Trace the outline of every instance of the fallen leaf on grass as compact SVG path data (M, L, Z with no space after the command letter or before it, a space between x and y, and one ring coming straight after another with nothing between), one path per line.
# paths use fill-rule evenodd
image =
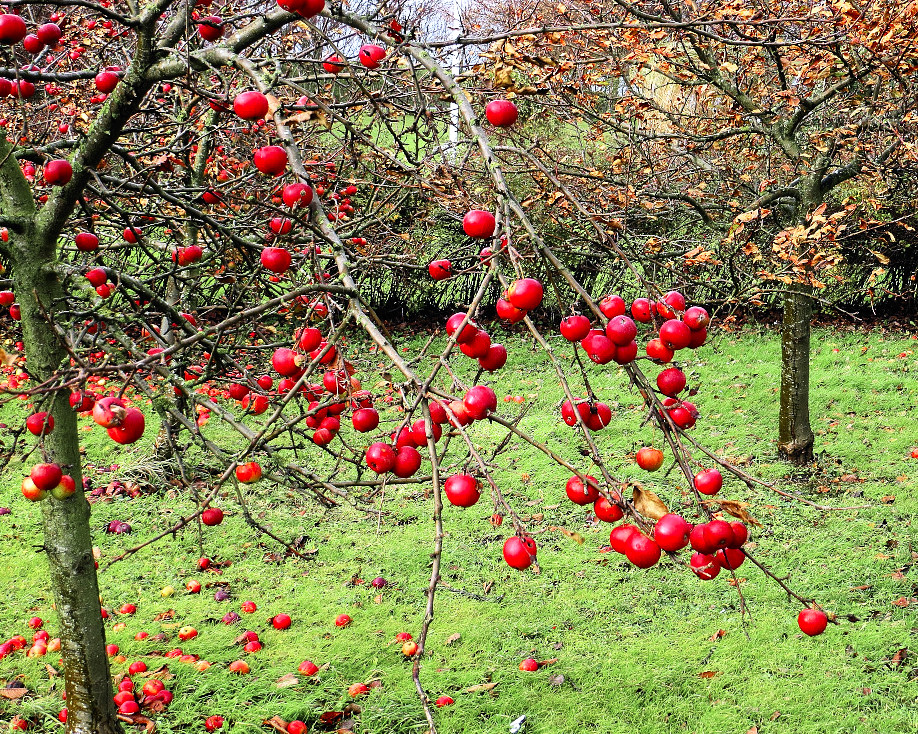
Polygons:
M52 677L60 675L59 671L50 665L45 663L45 667L49 677Z
M893 601L892 605L903 608L908 606L912 603L918 601L918 599L905 597L901 597L898 599Z
M726 630L720 629L712 635L709 639L712 641L716 641L723 638L726 634Z
M151 734L155 729L155 723L150 719L140 714L128 715L118 714L117 718L122 721L131 724L139 726L144 726L146 734Z
M710 679L716 676L722 674L718 671L704 671L698 674L699 678Z
M882 497L880 501L885 504L890 504L894 503L895 499L895 496L889 495L890 496L886 496Z
M282 734L287 734L287 727L288 723L276 715L271 718L263 721L263 725L269 727Z
M153 621L171 620L175 618L175 611L170 609L164 612L158 614L153 617Z
M566 537L574 541L579 545L582 545L585 541L584 537L579 533L562 527L557 529Z
M900 648L894 655L889 662L891 667L895 668L901 666L905 661L908 656L909 652L908 648Z
M461 639L461 633L454 633L447 638L445 642L446 645L449 646L457 642Z
M539 668L545 666L554 664L558 662L558 658L553 658L548 660L540 661L538 663Z
M758 734L758 727L754 724L747 732L746 734Z
M299 679L295 674L289 673L284 675L277 680L276 684L278 688L287 688L295 686L299 683Z
M560 686L565 682L565 678L562 674L557 674L549 677L548 681L550 685L555 686Z
M28 693L28 689L19 681L10 681L4 688L0 689L0 697L11 700L16 700L24 697Z
M463 690L464 693L472 693L476 692L489 691L493 689L498 685L498 681L497 681L476 685Z

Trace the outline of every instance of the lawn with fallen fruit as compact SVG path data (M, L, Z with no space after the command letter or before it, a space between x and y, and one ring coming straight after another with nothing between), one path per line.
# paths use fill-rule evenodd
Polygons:
M750 534L756 556L840 618L822 637L806 638L795 624L799 608L748 562L736 574L749 611L744 620L737 591L726 574L705 583L671 559L643 572L607 548L609 526L595 524L564 496L565 472L522 443L499 457L499 483L538 541L540 573L513 571L500 559L507 528L493 528L486 500L466 511L447 506L442 581L421 677L431 697L450 696L455 702L434 712L441 733L501 733L524 714L527 732L737 732L901 732L917 730L918 549L912 519L918 512L915 406L918 401L918 342L909 334L825 329L814 338L812 415L819 454L815 467L798 472L775 460L779 342L774 331L750 328L738 335L721 333L685 367L701 413L695 436L755 474L821 505L856 508L827 512L729 479L721 495L749 503L749 512L764 525ZM138 444L120 449L84 416L85 471L95 487L111 487L112 498L95 500L93 509L109 643L119 646L111 667L120 680L132 663L143 662L148 671L134 675L135 689L156 676L174 696L169 705L150 715L158 732L204 731L207 717L223 716L221 731L264 731L300 719L312 732L340 729L379 734L427 731L398 633L418 634L423 614L433 533L427 486L393 486L362 499L376 511L362 513L347 505L330 510L265 481L244 487L260 523L296 545L302 559L250 528L235 507L231 487L219 502L227 515L219 526L187 529L108 567L111 560L193 512L193 502L161 479L162 471L150 458L154 430ZM6 467L0 492L0 535L5 549L0 602L0 643L21 634L31 642L30 618L40 617L52 639L57 625L45 573L35 506L24 500L18 487L26 465L16 456ZM492 383L507 415L526 409L522 427L566 456L581 461L580 440L559 418L560 390L542 356L527 339L508 337L509 364ZM651 476L633 466L633 452L653 439L618 369L590 366L595 391L613 407L614 423L596 436L618 477L648 482L673 510L680 507L684 484L668 462ZM13 682L0 697L0 721L25 718L32 730L59 731L62 687L53 652L31 659L19 650L0 660L0 685ZM26 405L16 400L2 409L0 420L11 426L24 421ZM278 614L290 615L291 627L277 631L270 620ZM107 534L110 521L128 522L131 533ZM256 633L261 649L246 653L247 631ZM489 446L487 425L475 425L473 435ZM297 670L308 659L320 669L310 677ZM351 698L348 687L367 683L370 692ZM122 487L135 483L146 491L133 499ZM530 657L541 663L533 673L518 669ZM228 670L236 660L246 661L248 674ZM200 456L191 448L185 456L191 470ZM557 339L557 353L570 357L570 346ZM213 559L209 570L198 569L201 556ZM334 624L342 613L352 618L345 627ZM403 337L423 344L426 334Z

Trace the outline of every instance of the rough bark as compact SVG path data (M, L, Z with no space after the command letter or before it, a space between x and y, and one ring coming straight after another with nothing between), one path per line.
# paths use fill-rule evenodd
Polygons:
M67 731L71 734L114 734L121 731L112 699L112 688L89 525L90 507L83 493L76 414L69 405L69 389L54 391L44 406L54 416L55 429L43 439L43 459L60 464L75 480L77 492L65 501L49 497L41 505L43 529L43 549L48 560L50 583L60 624L61 651L68 709ZM47 380L70 359L51 323L56 305L63 302L63 291L56 269L56 238L45 237L36 225L35 206L31 191L6 140L0 138L0 217L9 230L9 241L4 248L11 262L14 288L20 308L27 369L35 385Z
M78 488L75 494L63 501L50 498L41 503L45 553L48 560L50 581L60 625L61 648L68 714L67 729L71 734L104 734L121 731L112 699L112 687L95 570L89 521L90 507L83 493L76 415L69 405L67 389L55 392L49 409L55 420L55 428L44 440L46 458L61 465L74 479ZM36 383L49 379L68 357L46 316L54 313L54 302L61 302L63 292L51 259L34 255L49 251L44 242L30 245L28 236L18 249L13 268L15 291L22 310L23 337L29 371Z
M790 291L784 296L781 338L782 346L782 359L779 422L779 438L778 449L780 457L797 465L809 463L813 458L814 434L810 426L809 405L809 367L810 341L813 300L801 286Z

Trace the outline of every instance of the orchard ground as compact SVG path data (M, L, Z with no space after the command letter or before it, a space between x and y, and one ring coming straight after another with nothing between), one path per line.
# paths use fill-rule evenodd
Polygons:
M527 445L515 445L499 458L498 481L538 541L541 574L513 571L500 559L508 529L491 527L488 496L470 510L446 507L443 575L421 677L432 699L447 693L456 703L435 713L442 733L506 733L510 722L526 714L528 732L662 733L897 732L918 731L918 650L912 651L918 624L918 571L912 519L918 512L918 460L908 457L918 440L914 417L918 393L918 342L912 334L844 329L819 331L814 340L812 410L819 454L816 468L798 472L775 460L780 348L777 333L752 327L738 335L720 333L685 367L702 416L693 435L753 473L823 505L870 508L825 512L728 479L721 496L746 502L763 527L751 529L755 555L842 619L819 638L806 638L796 626L798 607L748 562L736 572L751 614L744 625L738 597L726 573L706 583L670 559L645 572L600 549L608 543L608 525L593 526L563 492L568 474ZM369 734L422 732L427 730L397 633L420 631L434 530L425 486L392 486L366 500L381 512L365 514L346 506L331 511L264 481L242 488L262 522L309 553L306 559L289 558L275 542L252 531L235 508L231 487L219 503L228 515L220 526L204 529L203 552L194 526L104 570L100 578L110 643L118 644L127 661L113 663L113 673L125 673L130 662L143 659L152 671L166 663L175 700L155 721L159 732L203 731L206 716L223 715L225 732L265 731L269 718L300 719L319 732L318 717L348 704L347 687L354 682L380 681L360 703L354 729ZM0 504L13 509L0 522L6 557L0 576L0 639L31 632L25 622L40 615L53 637L56 624L42 556L38 512L18 491L26 467L16 456L3 473ZM504 414L528 408L521 427L581 465L580 440L559 418L560 389L544 358L526 338L503 335L510 355L506 368L488 381L499 394L525 398L498 404ZM620 369L588 366L595 391L614 408L614 425L595 435L616 476L647 482L675 510L686 486L667 461L659 473L642 476L628 456L653 439ZM160 480L157 493L93 504L93 524L102 564L193 511L192 501ZM18 678L31 693L18 701L0 697L0 722L19 714L44 731L57 731L63 679L49 674L57 656L30 659L19 652L0 661L0 683ZM84 416L85 471L96 486L118 478L157 482L160 470L151 459L154 430L133 447L119 448ZM148 654L179 647L214 664L202 673L189 664ZM234 641L245 630L258 631L265 648L248 655ZM0 415L10 426L24 421L25 404L13 400ZM200 555L233 563L218 573L197 570ZM111 519L130 522L132 535L108 535L103 530ZM268 618L283 611L294 619L290 630L274 631ZM249 675L230 675L226 666L241 657L252 666ZM306 658L323 667L312 679L295 672ZM531 673L517 669L527 657L552 662ZM178 642L177 631L188 624L200 632L194 640ZM134 640L140 630L169 635L169 641ZM474 426L478 443L490 447L487 425ZM402 335L400 341L418 348L427 335ZM184 592L189 578L205 585L198 595ZM227 627L220 618L233 609L243 619ZM132 617L116 613L127 601L138 606ZM333 620L346 612L354 621L337 629ZM222 584L232 593L228 601L213 600ZM369 585L379 575L390 583L379 592ZM571 347L558 338L556 352L570 357ZM249 599L258 605L251 615L239 609ZM184 457L190 465L202 458L193 448ZM561 529L582 535L582 546ZM366 349L353 351L375 365ZM222 432L214 417L206 429Z

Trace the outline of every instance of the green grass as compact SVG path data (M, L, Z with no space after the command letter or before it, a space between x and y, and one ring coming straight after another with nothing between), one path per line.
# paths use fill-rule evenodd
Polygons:
M749 563L738 572L752 616L744 628L736 592L723 575L705 584L668 559L650 571L635 570L613 554L599 554L609 528L589 527L584 512L564 498L565 473L527 445L514 444L501 458L497 479L539 542L540 574L514 572L499 557L507 529L490 527L487 498L469 511L447 508L443 582L491 600L478 601L441 589L421 679L433 697L447 692L457 703L436 713L443 734L506 732L510 721L525 713L529 732L665 733L882 732L918 731L915 651L893 658L915 638L918 586L911 521L918 511L918 462L907 457L916 440L913 409L918 399L916 342L906 335L821 330L814 339L812 409L819 454L815 469L795 472L775 459L779 343L771 330L748 330L739 335L721 334L688 368L702 417L694 433L708 445L750 463L749 470L817 502L838 506L869 503L871 508L826 513L729 480L722 495L748 502L764 526L751 534L757 557L840 616L854 615L818 638L804 638L795 625L797 607ZM314 723L321 713L343 707L349 683L378 679L383 685L362 701L356 730L369 734L426 732L407 663L392 640L400 630L417 634L423 614L432 540L431 505L419 487L386 488L381 518L344 508L324 512L300 495L262 483L246 490L263 523L284 537L306 536L304 548L319 550L311 559L268 562L264 554L280 550L269 538L255 536L226 497L227 520L204 533L204 554L233 562L221 575L197 572L198 538L190 529L114 566L100 576L105 605L111 610L130 600L139 606L135 617L108 620L109 637L129 659L168 664L175 701L156 721L159 732L202 731L205 716L221 713L233 732L266 730L261 721L274 715ZM0 536L8 554L0 602L0 639L26 631L25 621L36 613L56 628L41 553L36 509L18 495L23 465L14 459L4 475L0 499L14 514L0 518ZM575 434L559 420L555 405L562 395L553 374L527 339L506 337L511 359L495 385L499 394L524 395L532 406L522 426L563 454L583 462ZM193 505L165 485L157 495L94 505L95 540L105 560L164 528ZM653 437L641 424L637 400L616 369L589 367L594 388L612 407L617 421L596 437L616 476L638 479L627 454ZM36 694L14 704L0 699L0 721L17 714L41 718L42 729L56 730L62 682L47 675L46 660L14 655L0 661L0 680L19 676ZM94 428L86 432L86 462L97 467L120 464L117 476L148 463L149 443L121 450ZM144 656L178 646L213 663L203 674L184 663ZM134 641L137 630L175 634L187 623L201 632L188 643ZM328 669L288 689L275 684L307 657ZM678 507L684 487L675 472L647 481L673 507ZM232 601L214 602L212 586L196 597L182 592L186 579L229 583ZM232 640L245 628L260 632L265 650L246 657ZM229 628L218 620L248 598L260 609ZM133 536L112 537L101 530L115 518L133 522ZM534 673L518 672L519 661L528 656L558 661ZM294 618L291 630L275 632L266 619L282 610ZM244 656L253 668L247 677L230 676L225 665ZM0 412L6 423L23 420L21 402ZM500 432L477 425L475 439L486 446ZM378 596L367 583L379 574L393 583ZM354 617L352 626L337 630L332 620L343 611ZM576 530L587 539L581 547L557 529ZM492 691L464 693L464 688L497 681ZM153 616L174 609L175 619L156 622ZM159 594L166 584L179 590L169 599ZM423 336L405 336L407 345L421 344ZM207 428L225 438L215 420Z

